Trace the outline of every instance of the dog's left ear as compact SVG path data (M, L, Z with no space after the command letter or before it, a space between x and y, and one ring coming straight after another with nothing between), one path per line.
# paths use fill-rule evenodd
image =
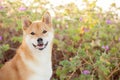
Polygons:
M51 25L52 24L51 17L50 13L49 12L45 12L42 18L42 22L46 23L47 25Z
M24 30L25 30L30 26L32 22L27 18L24 18L22 23L23 29Z

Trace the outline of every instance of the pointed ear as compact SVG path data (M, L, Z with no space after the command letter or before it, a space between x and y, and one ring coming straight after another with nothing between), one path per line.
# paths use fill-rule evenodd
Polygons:
M25 30L30 26L32 22L26 18L24 18L22 24L24 30Z
M51 23L51 16L49 12L45 12L42 18L42 22L47 23L45 24L51 25L52 21Z

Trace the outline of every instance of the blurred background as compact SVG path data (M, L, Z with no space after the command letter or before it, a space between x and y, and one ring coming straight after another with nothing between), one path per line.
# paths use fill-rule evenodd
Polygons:
M50 80L120 80L120 0L56 0L58 1L52 0L0 0L0 67L2 67L6 61L10 60L15 54L15 50L18 48L21 43L22 39L22 30L21 19L26 16L30 18L32 21L36 20L40 20L42 15L45 11L49 11L51 14L52 18L53 26L55 30L55 36L53 48L53 54L52 58L53 64L53 76Z

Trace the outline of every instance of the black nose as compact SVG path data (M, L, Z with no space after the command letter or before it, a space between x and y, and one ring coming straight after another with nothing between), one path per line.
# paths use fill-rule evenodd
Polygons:
M42 38L38 38L37 40L38 42L42 42L44 40Z

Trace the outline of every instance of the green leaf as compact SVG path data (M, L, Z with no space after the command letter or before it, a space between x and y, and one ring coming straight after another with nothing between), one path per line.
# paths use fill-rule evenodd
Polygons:
M21 44L22 40L22 36L20 37L14 36L12 39L12 40L15 44L15 42L20 42Z
M3 52L9 50L10 47L9 44L5 44L0 47L0 48Z

